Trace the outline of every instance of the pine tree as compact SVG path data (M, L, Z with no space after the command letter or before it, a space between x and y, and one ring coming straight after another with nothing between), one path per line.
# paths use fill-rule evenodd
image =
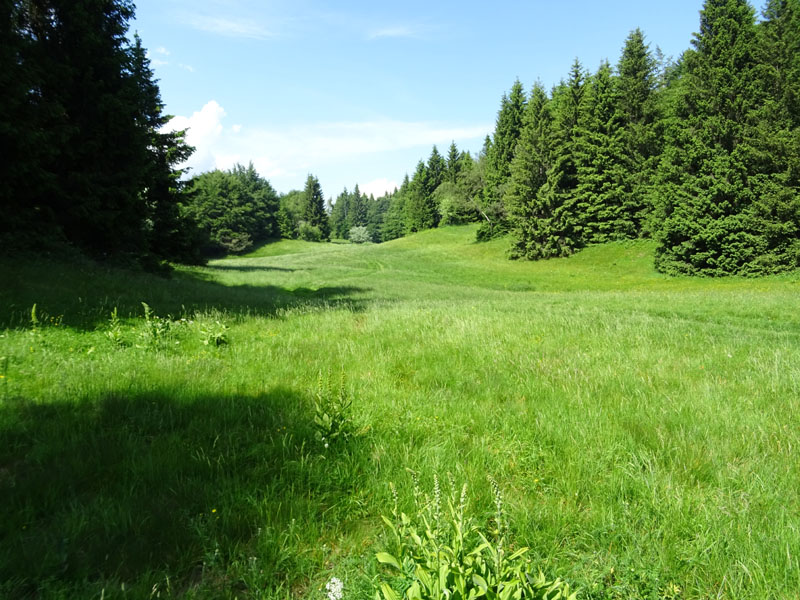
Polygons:
M391 200L382 224L380 236L381 241L389 241L403 236L406 231L405 222L405 218L406 212L405 207L406 199L410 185L410 181L408 175L406 174L400 187L392 196Z
M367 204L367 198L361 192L357 183L350 198L350 208L348 222L348 233L351 227L362 227L367 225L367 215L368 211Z
M656 267L663 272L710 275L755 274L778 271L797 267L800 255L797 238L800 211L785 187L765 166L759 151L759 122L766 99L762 69L757 58L757 34L754 11L745 0L706 0L701 15L700 30L693 41L694 50L687 54L679 101L656 182L658 219Z
M452 141L450 145L446 162L446 176L447 180L454 184L456 183L462 166L461 155L458 150L454 141Z
M584 244L583 232L577 209L577 197L578 177L576 159L576 141L583 104L585 88L585 74L580 62L576 59L571 69L569 80L557 86L552 95L551 104L554 117L552 128L553 133L551 163L546 180L537 193L534 211L538 218L530 225L525 241L524 254L527 258L534 259L567 256Z
M633 235L642 236L648 215L647 199L661 151L661 146L656 126L659 117L657 92L657 63L650 50L640 29L635 29L627 38L617 67L618 75L617 80L619 104L624 127L624 140L627 165L625 172L625 211L633 223Z
M348 223L349 193L346 187L340 195L339 195L331 208L330 213L331 232L334 237L341 239L345 239L349 230Z
M620 95L609 64L604 62L589 83L583 105L575 138L574 155L577 168L576 210L575 221L581 224L583 243L599 243L617 239L637 237L638 232L638 220L641 207L634 199L629 184L629 162L625 150L623 119L620 107Z
M431 190L431 176L424 161L419 161L414 175L410 182L404 206L405 212L405 228L408 233L415 232L436 227L439 220L439 214Z
M432 195L436 190L445 180L447 172L447 165L444 159L439 152L436 146L434 145L427 164L428 177L426 194Z
M308 227L316 229L319 233L319 239L326 241L330 241L330 225L328 216L325 210L325 202L319 182L317 178L309 174L305 185L304 194L303 220Z
M512 258L540 258L538 235L541 225L540 220L549 218L550 214L542 214L539 199L539 192L547 180L547 174L551 166L552 156L552 118L547 94L542 85L538 82L533 88L526 110L523 129L511 167L510 181L504 200L509 212L513 241L510 253Z

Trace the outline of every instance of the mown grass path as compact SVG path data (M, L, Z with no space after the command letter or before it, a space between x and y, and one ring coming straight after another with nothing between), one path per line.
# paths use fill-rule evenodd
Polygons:
M652 271L652 245L642 242L594 246L569 259L532 263L506 262L501 241L475 245L472 226L433 231L374 247L280 241L250 255L213 262L204 268L182 269L170 281L79 264L2 263L0 363L0 597L147 597L154 590L163 597L230 598L324 597L321 587L331 574L345 580L346 598L369 598L381 532L380 515L391 508L390 480L400 489L401 504L411 500L410 468L428 485L434 473L469 482L477 514L493 513L486 473L493 474L505 491L508 515L516 544L530 546L538 567L579 587L581 598L797 598L800 585L800 277L757 279L670 279ZM319 375L344 371L355 435L338 447L323 449L314 438L313 401ZM144 323L142 301L161 319ZM115 329L108 319L115 306L120 319Z

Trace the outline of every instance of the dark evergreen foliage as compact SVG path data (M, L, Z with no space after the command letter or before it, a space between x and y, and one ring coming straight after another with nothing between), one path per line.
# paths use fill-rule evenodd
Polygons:
M301 238L311 241L330 241L330 224L328 215L325 210L325 205L321 187L317 178L310 174L306 181L304 192L303 218L299 228Z
M609 64L604 62L588 84L575 138L574 157L577 166L576 211L575 221L580 223L582 243L594 243L637 237L641 208L631 188L630 163L625 144L625 131L619 90Z
M796 191L772 168L773 156L765 161L758 148L764 148L764 128L760 126L768 94L757 50L758 37L753 9L743 0L707 0L701 13L700 31L693 41L694 49L685 56L686 70L681 82L681 91L657 179L657 221L662 223L656 233L659 244L656 256L656 268L667 273L713 275L769 273L797 267L800 256L798 233L800 214Z
M167 121L155 82L139 38L127 39L128 25L134 14L133 2L125 0L30 0L11 2L4 0L0 17L2 100L0 104L0 140L4 154L2 203L14 216L4 222L6 247L36 230L50 237L60 237L97 256L121 256L147 263L154 258L196 260L195 241L191 223L183 223L180 216L181 186L174 167L191 153L180 134L162 134L158 131Z

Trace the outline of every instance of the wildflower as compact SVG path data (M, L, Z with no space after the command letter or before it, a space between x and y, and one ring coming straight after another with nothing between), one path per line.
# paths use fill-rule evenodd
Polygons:
M343 597L343 582L334 576L326 585L327 595L328 600L341 600Z
M216 507L215 509L214 507L211 512L214 513L218 512L217 511Z

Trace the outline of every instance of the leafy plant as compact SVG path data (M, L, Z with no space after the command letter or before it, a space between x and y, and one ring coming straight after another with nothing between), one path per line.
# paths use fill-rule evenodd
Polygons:
M170 332L170 320L162 318L154 314L152 310L146 302L141 302L144 312L145 326L141 335L150 346L156 346L165 341Z
M114 345L121 346L125 343L123 338L121 321L119 320L117 307L114 307L109 318L109 326L105 333L106 336Z
M446 509L442 511L442 498L438 477L434 476L434 488L431 496L421 493L416 475L412 474L414 478L415 515L409 516L398 510L396 490L392 487L395 500L391 518L382 517L390 531L389 550L375 554L378 562L389 567L394 574L394 586L387 581L381 581L374 600L474 600L480 598L491 600L574 600L578 593L571 593L569 585L559 580L548 580L540 570L533 574L525 546L507 556L508 536L503 509L502 493L496 482L489 476L495 499L494 527L486 533L468 513L467 484L462 485L459 497L452 481Z
M315 401L315 415L314 422L316 440L326 449L333 444L345 440L352 432L352 422L349 414L352 401L348 396L344 374L343 370L337 386L334 382L329 370L326 377L323 377L322 372L319 373Z
M227 334L229 327L217 319L212 322L205 322L200 327L201 340L204 345L218 347L228 344Z

